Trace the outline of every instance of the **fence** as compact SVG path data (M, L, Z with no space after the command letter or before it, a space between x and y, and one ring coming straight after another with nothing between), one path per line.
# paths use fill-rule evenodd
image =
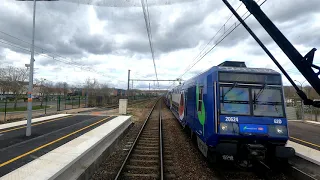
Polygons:
M38 116L42 116L48 114L53 114L59 111L72 109L85 107L85 97L77 96L68 97L60 96L47 96L42 99L33 99L32 107L33 111L33 115L36 117ZM0 121L5 121L26 118L27 114L27 104L28 102L23 100L19 100L16 102L6 99L2 101L0 101Z
M303 120L316 121L320 121L320 108L318 108L311 106L303 106L303 112L301 106L296 106L294 107L286 107L287 114L287 118L290 120Z
M47 96L42 99L34 99L32 105L33 103L33 117L40 117L49 114L53 114L58 113L62 111L79 108L90 107L101 107L110 106L118 104L119 99L127 97L101 96L95 96L89 95L88 101L85 96ZM0 102L0 123L10 120L20 120L27 117L27 102L20 100L16 102L6 99ZM130 101L148 98L150 96L142 95L137 96L131 96L127 99Z

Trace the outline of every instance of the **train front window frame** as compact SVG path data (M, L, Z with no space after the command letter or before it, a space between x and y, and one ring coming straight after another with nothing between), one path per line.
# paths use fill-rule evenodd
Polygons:
M222 95L221 88L231 88L234 86L230 83L228 83L220 82L219 92L220 108L219 113L222 115L238 115L261 117L271 117L284 118L286 117L285 113L284 106L283 92L281 86L267 86L263 91L263 85L246 85L240 84L233 88L244 88L248 90L249 94L249 98L248 102L249 108L249 113L240 113L224 111L223 107L223 103L227 102L222 100ZM267 101L266 99L271 98L273 97L268 97L268 93L270 96L270 91L278 91L277 97L272 100ZM261 94L259 98L258 96L258 101L255 102L254 96L257 96L257 91L258 93L261 89L260 95ZM260 108L265 108L265 110L261 110L262 109ZM256 108L260 109L260 111L256 109ZM267 108L270 111L266 111ZM238 104L238 102L235 103ZM244 104L244 102L241 103ZM236 106L238 105L233 105Z

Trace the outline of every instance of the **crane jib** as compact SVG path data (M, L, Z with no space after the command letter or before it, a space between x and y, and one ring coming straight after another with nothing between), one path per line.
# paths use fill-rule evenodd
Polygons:
M253 0L239 0L244 3L249 12L253 15L262 26L272 38L296 67L320 96L320 81L319 77L320 73L320 67L313 64L314 54L317 48L314 48L308 53L303 57L280 31L266 15L261 9L259 5ZM305 105L312 105L316 107L320 107L320 102L311 100L307 98L306 94L301 90L300 90L288 74L273 56L256 35L252 31L244 21L232 7L227 0L222 0L241 23L274 62L290 82L296 90L298 95L303 99Z

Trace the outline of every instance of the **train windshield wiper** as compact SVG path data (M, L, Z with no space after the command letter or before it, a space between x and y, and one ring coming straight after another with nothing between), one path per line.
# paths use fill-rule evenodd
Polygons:
M267 87L267 86L266 82L261 89L259 91L254 99L254 103L256 103L256 102L259 98L263 92ZM254 93L254 95L255 95L255 94Z
M234 88L237 86L237 82L234 82L232 87L229 89L228 90L228 91L223 94L222 98L224 101L224 98L227 94L228 93Z

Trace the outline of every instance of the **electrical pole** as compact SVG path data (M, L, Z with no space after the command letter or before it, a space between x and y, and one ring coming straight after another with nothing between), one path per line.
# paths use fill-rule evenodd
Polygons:
M35 22L36 4L36 0L34 0L33 15L33 22L32 39L31 54L30 65L29 78L28 95L28 104L27 108L28 112L27 121L26 136L30 136L31 134L31 130L32 112L32 98L33 84L33 80L34 62L34 47L35 29Z
M86 86L86 98L85 103L86 103L85 107L88 108L88 95L89 91L88 93L89 88L90 78Z
M127 97L129 100L129 91L130 77L130 68L128 71L128 79L127 92Z
M149 94L148 92L150 98L150 81L149 83Z
M304 120L304 107L302 106L304 106L302 97L301 99L301 119ZM300 85L301 91L303 91L303 85L306 80L303 82L302 83L296 80L294 80L294 81L299 83Z

